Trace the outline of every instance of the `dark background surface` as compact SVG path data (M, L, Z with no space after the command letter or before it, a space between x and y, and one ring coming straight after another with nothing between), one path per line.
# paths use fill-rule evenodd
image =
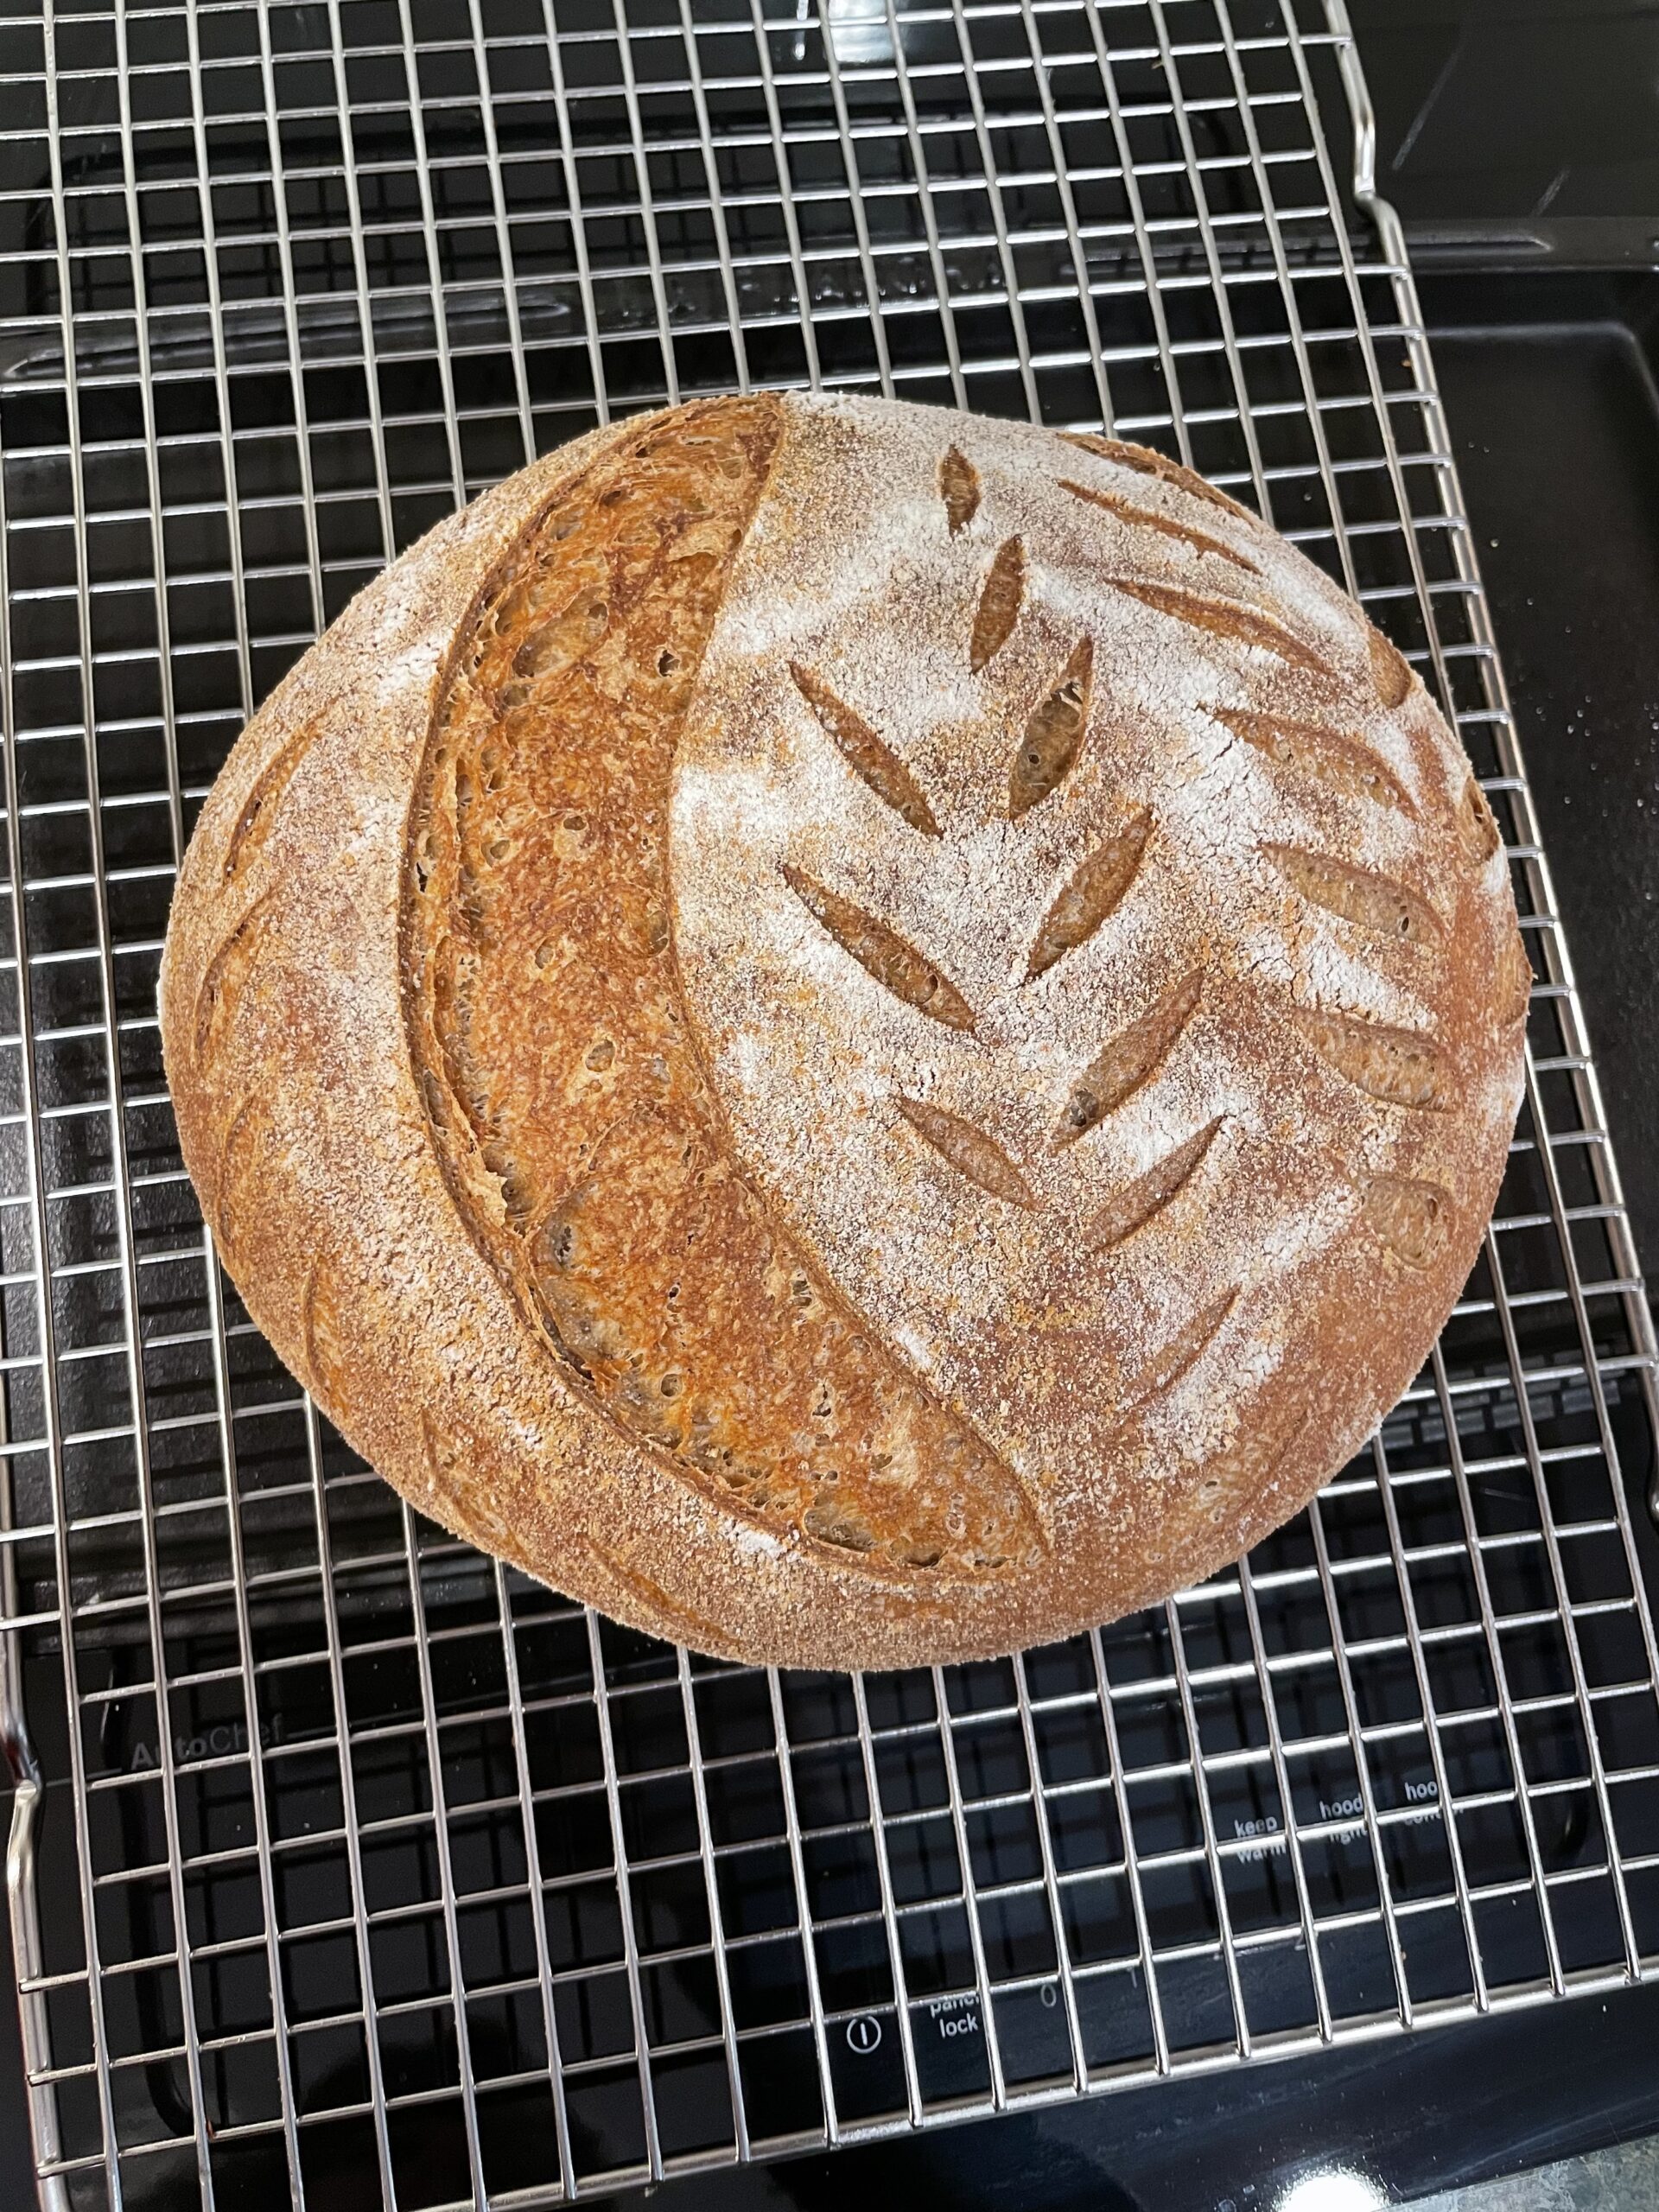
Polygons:
M1659 1268L1659 276L1571 274L1544 269L1497 276L1468 270L1425 275L1420 286L1465 496L1570 955L1574 962L1643 1266Z
M1659 8L1650 0L1348 0L1378 116L1378 185L1408 224L1470 220L1506 225L1534 219L1649 219L1659 232Z
M1459 0L1349 0L1378 113L1378 186L1408 219L1481 561L1643 1255L1659 1255L1659 982L1652 957L1659 887L1659 276L1630 272L1659 259L1659 4ZM1396 2196L1414 2196L1659 2127L1659 1989L1612 1999L1124 2095L901 2144L668 2186L653 2200L678 2212L938 2200L958 2207L1208 2212L1230 2196L1238 2212L1268 2212L1287 2181L1329 2154L1370 2172ZM0 2209L33 2201L15 2009L0 1996ZM372 2180L342 2171L332 2202L344 2212L365 2212ZM1615 261L1626 273L1603 277L1525 265L1551 259ZM10 1968L0 1918L0 1993Z

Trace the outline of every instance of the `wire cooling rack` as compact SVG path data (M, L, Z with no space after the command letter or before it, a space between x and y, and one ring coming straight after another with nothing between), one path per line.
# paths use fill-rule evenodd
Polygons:
M1628 1497L1651 1460L1654 1344L1397 226L1371 194L1365 98L1338 0L318 0L0 2L0 553L10 611L0 642L8 889L0 981L0 1699L17 1782L9 1876L36 2153L48 2206L533 2205L702 2164L856 2139L1630 1981L1659 1961L1659 1716L1653 1640ZM609 1625L443 1537L353 1461L275 1363L216 1268L176 1152L153 1017L157 955L180 843L238 724L385 557L476 490L604 415L734 385L820 382L1119 431L1173 451L1256 505L1364 600L1455 715L1505 833L1537 981L1527 1098L1497 1222L1443 1342L1376 1442L1290 1529L1167 1608L1013 1662L878 1678L778 1675L702 1661Z

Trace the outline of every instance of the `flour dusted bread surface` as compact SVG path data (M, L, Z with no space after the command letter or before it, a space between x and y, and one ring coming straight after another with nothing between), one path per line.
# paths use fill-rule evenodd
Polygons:
M349 1440L423 1511L612 1615L716 1653L812 1666L917 1664L1042 1642L1161 1597L1225 1561L1296 1509L1357 1447L1421 1363L1477 1253L1518 1104L1528 970L1496 830L1461 751L1403 660L1313 566L1202 480L1141 448L887 403L762 396L702 402L601 432L536 465L436 531L359 597L250 725L205 806L182 874L162 973L163 1036L185 1156L226 1262L257 1321Z

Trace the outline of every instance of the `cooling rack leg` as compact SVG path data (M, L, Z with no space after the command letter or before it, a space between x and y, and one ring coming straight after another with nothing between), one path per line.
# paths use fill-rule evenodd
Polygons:
M15 1967L18 1980L21 2037L26 2073L32 2075L50 2065L45 2004L38 1992L27 1986L42 1974L42 1952L36 1887L35 1831L42 1796L40 1774L25 1721L21 1696L21 1639L15 1630L0 1635L0 1739L15 1791L6 1852L6 1882ZM37 2169L56 2160L61 2148L52 2097L30 2085L28 2096L31 2139ZM69 2212L69 2200L62 2177L54 2176L39 2183L41 2212ZM9 1612L13 1607L13 1592L8 1586L3 1601ZM5 1560L5 1580L13 1580L9 1549Z
M44 1961L36 1882L36 1827L42 1808L42 1781L29 1730L22 1699L21 1632L12 1627L0 1630L0 1745L14 1792L7 1844L5 1873L15 1973L17 1978L21 2044L27 2077L41 2073L50 2065L50 2038L44 2000L37 1987ZM59 2158L62 2142L51 2094L31 2084L28 2092L30 2134L37 2171ZM10 1544L0 1548L0 1620L13 1621L20 1616L16 1561ZM67 2185L60 2175L38 2183L42 2212L70 2212ZM13 1480L9 1465L0 1478L0 1533L14 1529ZM0 1403L0 1437L8 1427L3 1403ZM0 1355L4 1350L3 1320L0 1318Z

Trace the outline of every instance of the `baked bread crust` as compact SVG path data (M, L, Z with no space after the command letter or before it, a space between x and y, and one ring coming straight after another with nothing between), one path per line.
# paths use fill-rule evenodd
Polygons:
M1403 661L1313 564L1210 486L1141 449L890 403L765 396L699 404L598 432L528 469L436 530L357 600L251 722L207 799L183 865L162 969L162 1035L185 1160L249 1312L351 1442L424 1513L611 1615L710 1651L795 1666L899 1666L1006 1651L1134 1609L1213 1570L1306 1502L1412 1379L1471 1266L1500 1180L1521 1090L1527 966L1497 831L1460 749Z

